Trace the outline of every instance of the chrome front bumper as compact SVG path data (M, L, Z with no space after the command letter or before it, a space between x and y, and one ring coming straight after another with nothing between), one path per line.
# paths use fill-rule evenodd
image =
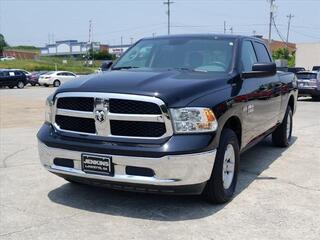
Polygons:
M171 155L158 158L137 157L127 156L111 155L114 166L114 176L106 176L86 173L81 170L81 156L84 152L73 151L62 149L49 147L39 141L38 146L39 154L41 162L46 169L52 173L88 179L100 180L104 180L112 182L116 182L162 186L181 186L199 184L208 181L211 175L216 155L216 150L201 153L181 155ZM125 170L127 166L142 167L152 169L155 174L153 177L127 175ZM55 158L74 159L74 168L56 166L53 162Z

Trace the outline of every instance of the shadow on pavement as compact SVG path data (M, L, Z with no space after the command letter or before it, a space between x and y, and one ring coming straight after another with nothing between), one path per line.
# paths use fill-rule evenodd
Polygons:
M77 184L67 183L49 192L48 196L50 200L58 204L93 212L126 217L162 221L177 221L203 218L216 213L225 207L228 204L218 205L213 205L206 202L199 196L177 196L155 195L139 193L125 192ZM264 177L258 176L264 171L286 151L286 148L275 148L272 144L269 137L259 144L241 155L241 168L236 195L235 197L248 187L254 180L264 180L271 181L277 179L273 177ZM296 137L293 137L292 142L296 141Z

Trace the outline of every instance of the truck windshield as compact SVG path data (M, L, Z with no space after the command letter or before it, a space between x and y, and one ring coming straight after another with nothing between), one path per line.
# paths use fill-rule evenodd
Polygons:
M189 70L203 72L228 72L231 68L233 53L235 45L233 40L228 40L209 38L170 38L166 39L148 39L142 40L124 54L112 69L114 70L135 68L152 69L161 69L170 70L174 69Z
M317 74L315 73L297 73L296 76L297 74L297 78L302 80L304 79L308 80L309 79L315 79L317 78Z

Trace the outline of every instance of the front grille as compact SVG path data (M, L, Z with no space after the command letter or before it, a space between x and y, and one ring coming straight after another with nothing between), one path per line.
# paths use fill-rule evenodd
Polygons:
M161 114L161 112L160 107L156 104L148 102L118 99L110 99L109 102L110 113L131 114Z
M58 125L60 129L71 131L87 133L94 134L96 131L95 125L95 121L94 119L84 118L74 117L66 116L56 115L55 120L56 124Z
M63 132L83 134L91 134L93 139L96 137L115 137L120 136L124 138L163 138L171 136L173 134L171 122L167 114L167 110L164 103L159 99L154 97L122 94L110 93L63 93L57 94L57 99L53 111L56 114L54 118L54 126ZM138 119L134 114L142 115Z
M71 110L81 111L85 111L92 112L94 108L94 98L82 97L65 97L67 98L62 98L58 99L57 106L57 108Z
M111 134L114 135L122 136L141 137L159 137L165 134L166 130L165 125L164 123L152 122L137 122L127 121L111 120L110 122L111 130Z

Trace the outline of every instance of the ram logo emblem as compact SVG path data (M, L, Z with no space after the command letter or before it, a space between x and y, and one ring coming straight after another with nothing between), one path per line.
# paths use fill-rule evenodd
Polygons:
M101 123L105 121L105 114L104 110L96 110L95 113L95 119Z

